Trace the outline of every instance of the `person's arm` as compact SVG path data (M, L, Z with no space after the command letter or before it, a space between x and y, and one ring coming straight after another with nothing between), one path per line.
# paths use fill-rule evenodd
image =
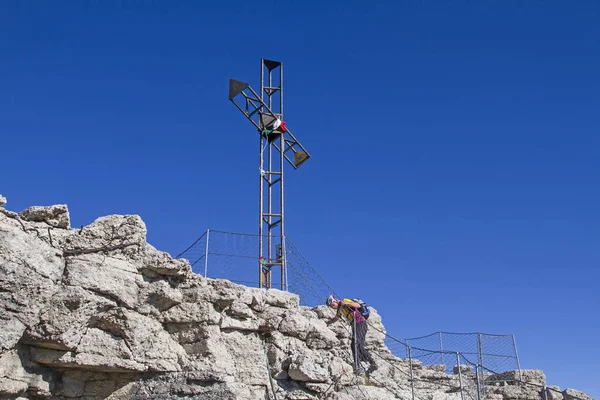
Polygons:
M335 316L326 322L327 325L329 325L337 321L340 317L341 312L341 308L339 308L343 305L340 303L336 312Z
M351 301L347 303L344 303L344 304L349 306L357 310L360 308L360 304L356 302L352 301Z
M344 302L343 304L349 307L353 316L353 318L357 318L357 314L358 316L360 314L358 310L360 309L360 304L356 302L352 301L348 301L350 302ZM342 307L342 305L339 306Z

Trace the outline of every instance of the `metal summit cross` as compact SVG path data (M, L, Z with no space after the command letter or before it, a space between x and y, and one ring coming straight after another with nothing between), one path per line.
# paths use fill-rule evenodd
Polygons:
M259 233L259 287L272 288L271 271L273 267L281 267L281 290L288 291L287 278L284 220L284 165L286 160L295 170L310 157L308 153L291 132L283 117L283 68L281 62L261 59L261 81L260 96L246 83L231 79L229 85L229 98L254 126L259 131L260 145L260 178L259 201L260 212ZM266 236L266 247L264 242Z

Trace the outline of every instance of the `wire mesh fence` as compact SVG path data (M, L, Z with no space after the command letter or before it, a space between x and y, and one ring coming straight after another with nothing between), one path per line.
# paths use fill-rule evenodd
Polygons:
M518 371L520 376L520 368L515 340L512 335L496 335L480 333L466 333L436 332L432 334L414 338L400 339L383 332L385 336L385 343L391 354L400 359L408 360L409 370L402 373L410 374L410 381L414 391L414 385L429 381L418 371L414 371L414 365L453 375L453 380L447 383L447 390L459 390L463 400L480 400L486 396L486 385L495 383L489 378L507 371ZM234 233L209 230L178 256L189 260L194 272L209 278L222 279L249 286L258 286L259 264L259 235ZM284 247L286 252L286 284L289 291L298 294L302 305L313 307L321 304L328 295L335 292L302 254L292 241L286 238ZM281 285L274 278L273 287L281 289Z
M249 286L258 286L259 264L259 235L234 233L214 230L208 230L190 246L176 257L189 259L193 272L210 278L219 279L227 279L233 282ZM301 304L307 306L315 306L323 303L323 299L333 291L298 249L292 241L286 238L285 242L286 256L286 284L288 290L299 295ZM281 290L282 286L278 279L273 279L273 287ZM273 275L278 274L280 270L273 268ZM263 236L263 243L267 243L266 236Z
M457 333L440 331L421 337L403 339L407 346L428 351L435 351L436 356L427 357L427 364L431 365L435 364L446 365L447 372L453 371L452 358L448 359L445 352L459 353L494 371L520 370L520 368L514 335L500 335L481 333Z

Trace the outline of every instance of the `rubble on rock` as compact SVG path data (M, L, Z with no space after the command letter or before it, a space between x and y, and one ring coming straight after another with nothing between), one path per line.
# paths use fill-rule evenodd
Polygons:
M408 361L393 356L385 345L381 318L374 309L369 323L382 332L370 328L367 343L379 356L379 367L367 384L352 374L352 362L349 355L349 332L338 325L329 327L324 322L331 315L325 306L310 308L300 306L298 296L291 293L240 286L225 280L206 279L193 273L187 260L176 260L146 243L146 224L136 215L116 215L103 217L80 229L69 229L69 214L65 205L46 207L32 207L18 214L0 209L0 390L0 397L71 399L135 399L189 397L205 399L270 399L273 389L278 399L411 399L411 388ZM423 367L415 361L415 393L418 398L434 400L461 399L458 375L446 375L444 366ZM514 372L487 378L500 384L491 387L490 397L502 399L542 399L539 390L511 384ZM525 378L536 384L546 385L542 371L523 371ZM564 392L564 399L569 400L586 395L569 389ZM461 368L463 381L474 380L471 368Z

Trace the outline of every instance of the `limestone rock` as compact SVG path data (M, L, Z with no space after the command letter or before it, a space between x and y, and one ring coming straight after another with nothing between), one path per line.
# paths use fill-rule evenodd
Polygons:
M423 366L423 369L440 372L445 372L446 368L446 365L442 364L430 364L432 365Z
M41 311L57 289L64 270L64 263L60 256L60 252L36 236L34 232L26 232L16 220L0 213L0 318L2 325L0 332L0 349L13 349L26 331L30 327L36 324Z
M214 309L214 305L208 302L190 303L185 302L174 306L163 312L159 318L160 322L179 323L205 323L215 325L220 323L222 316Z
M279 326L279 331L285 334L303 339L305 339L307 335L310 324L308 319L299 312L295 310L291 310L284 316Z
M537 385L541 387L546 386L546 378L542 370L537 370L514 370L498 374L491 375L485 380L488 382L496 382L500 381L507 382L516 382L520 381Z
M542 399L542 387L535 385L525 385L527 384L516 385L510 384L512 385L500 386L492 386L489 390L493 393L502 395L504 400L537 399Z
M77 286L66 286L58 292L47 302L45 307L39 315L37 323L31 326L22 341L33 346L59 350L75 350L89 326L96 316L116 307L116 302Z
M322 366L322 360L313 353L305 353L292 358L288 371L289 377L294 380L304 382L327 382L329 378L328 370Z
M266 304L277 307L292 309L299 307L299 296L296 294L290 292L286 292L275 289L270 289L265 292L264 299Z
M244 331L259 331L260 325L259 320L255 318L251 319L243 319L233 318L223 314L220 324L221 329L226 330L230 330L234 329Z
M386 334L385 328L382 323L382 318L377 312L375 308L371 306L371 314L368 320L369 326L366 338L366 344L371 348L382 349L386 348L385 343Z
M277 400L281 398L287 400L318 400L317 394L308 390L300 383L293 380L278 380L277 384L280 390L277 396Z
M592 397L587 394L577 390L573 389L567 389L563 391L563 395L565 400L594 400Z
M145 371L145 366L133 360L121 359L118 353L115 353L115 357L107 357L103 355L85 353L79 353L68 351L64 351L33 347L31 353L31 360L37 363L54 368L71 368L86 369L91 371L114 372ZM110 350L110 346L100 346Z
M69 229L67 206L31 207L19 215L0 207L0 398L112 400L190 398L237 400L273 398L272 384L278 399L411 399L409 360L398 358L385 345L385 328L377 311L372 308L366 342L379 367L369 380L354 375L349 326L341 322L331 325L325 323L334 313L324 305L312 308L301 306L297 295L273 289L250 288L224 280L206 278L192 273L188 262L157 250L146 242L146 225L137 215L113 215L99 218L81 229ZM426 400L457 400L461 398L457 375L447 374L443 365L423 366L419 360L412 359L416 398ZM486 377L486 400L542 400L539 385L546 384L542 371L522 371L524 385L514 385L518 370ZM467 366L461 366L465 398L477 398L475 376ZM547 400L589 400L584 394L569 389L562 393L558 387Z
M156 315L173 307L183 302L183 295L180 290L173 288L168 282L161 280L147 284L136 282L140 286L139 295L140 304L137 308L139 312L146 314L152 313L152 314Z
M7 203L7 199L3 196L0 193L0 207L2 207Z
M144 243L139 254L143 262L139 269L144 275L152 277L165 276L169 276L181 278L185 277L191 274L191 267L188 261L183 259L173 260L167 253L158 251L153 247L146 243Z
M546 400L564 400L564 396L559 386L548 386L546 390Z
M123 258L129 257L127 261L138 261L147 254L140 254L140 246L149 246L145 243L146 233L146 226L138 215L128 215L124 216L116 215L112 215L96 219L93 223L78 230L76 234L72 234L65 238L64 247L65 251L69 254L77 255L86 253L93 250L97 252L110 252L113 257L121 256Z
M0 396L13 396L24 392L28 389L31 378L31 375L26 372L22 365L16 350L12 350L0 355Z
M331 331L323 320L311 320L309 325L308 332L306 339L307 346L312 349L330 349L334 347L340 343L336 335Z
M254 313L247 304L238 301L234 301L226 310L226 314L235 318L246 319L254 317Z
M128 308L133 308L138 302L139 291L140 287L143 283L143 277L137 273L137 268L128 261L113 257L100 254L86 254L78 256L69 257L66 268L67 269L65 283L72 286L77 286L112 300Z
M40 222L44 222L53 227L57 228L70 229L70 218L67 206L65 205L53 205L51 206L32 206L20 212L19 215L24 221Z
M458 376L445 374L445 372L438 369L440 368L431 369L430 366L426 366L422 369L418 369L414 370L414 374L418 377L423 379L432 380L436 380L442 382L446 380L453 380L458 378Z
M124 308L118 307L98 316L94 323L96 327L122 339L131 352L131 358L135 361L146 366L150 371L181 371L181 363L184 362L185 352L179 343L175 342L158 321L154 319Z
M286 310L281 308L275 307L266 306L265 310L259 314L260 321L259 323L261 331L266 332L270 332L278 330L284 317Z
M460 373L463 374L473 373L473 369L471 366L467 365L460 365ZM455 365L453 368L453 373L456 375L460 374L459 373L459 365Z

